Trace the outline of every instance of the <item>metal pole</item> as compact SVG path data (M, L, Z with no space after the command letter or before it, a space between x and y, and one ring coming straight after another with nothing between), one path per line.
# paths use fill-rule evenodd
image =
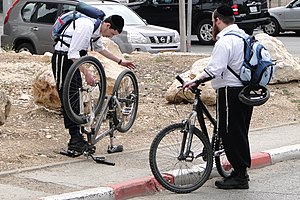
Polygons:
M192 22L192 0L188 0L187 18L187 52L191 52L191 30L192 24L191 26Z
M185 0L179 0L179 17L180 33L180 51L182 52L186 52L186 22L185 18L186 20L185 13Z

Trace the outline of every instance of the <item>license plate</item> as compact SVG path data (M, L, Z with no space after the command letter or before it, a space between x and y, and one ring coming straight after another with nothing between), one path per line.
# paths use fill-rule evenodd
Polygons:
M251 13L258 12L258 10L256 6L249 7L250 9L250 11Z

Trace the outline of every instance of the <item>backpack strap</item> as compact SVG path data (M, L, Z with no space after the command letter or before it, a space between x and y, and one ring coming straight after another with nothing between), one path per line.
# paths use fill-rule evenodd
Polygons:
M102 21L100 18L97 18L95 24L94 23L94 28L93 33L97 30L100 25Z
M227 69L233 74L242 82L241 78L240 77L232 68L227 65Z
M59 37L55 39L55 44L52 46L55 46L59 40L61 42L61 46L63 44L69 48L70 46L70 44L69 44L63 40L63 37L69 37L71 38L71 36L63 34L70 25L69 23L64 29L62 33ZM96 31L101 24L102 20L99 18L97 18L95 24L94 22L94 27L93 34ZM76 11L74 11L73 18L73 29L75 29L75 24L76 18L75 13L76 15ZM95 38L97 39L91 39L90 43L91 47L92 50L92 42L93 42L97 41L100 37Z
M236 32L231 31L227 33L223 36L229 35L233 35L243 39L244 43L244 57L246 54L247 46L246 39L245 37L236 33ZM231 67L227 65L227 69L242 82L241 78L240 77Z

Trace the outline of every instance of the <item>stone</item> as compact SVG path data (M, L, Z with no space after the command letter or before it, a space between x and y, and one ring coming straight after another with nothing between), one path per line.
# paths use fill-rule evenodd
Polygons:
M5 124L5 122L7 119L9 115L11 108L12 103L11 102L10 97L6 95L3 91L0 91L0 126Z

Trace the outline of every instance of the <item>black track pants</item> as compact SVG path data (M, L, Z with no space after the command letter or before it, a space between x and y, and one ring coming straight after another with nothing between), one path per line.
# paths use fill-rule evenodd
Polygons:
M52 60L52 69L54 77L56 81L56 85L58 93L60 98L62 111L64 118L64 122L65 128L73 130L76 134L79 133L79 124L73 122L64 111L63 104L62 99L63 101L63 92L64 94L63 87L65 79L65 78L70 67L73 63L73 61L67 58L67 52L62 52L56 51L53 53ZM79 71L75 74L75 76L74 77L81 80L81 77ZM72 131L69 133L72 134Z
M243 89L240 87L228 88L221 88L217 90L217 109L218 129L224 145L225 150L228 160L231 164L236 172L243 174L247 168L251 167L251 159L249 143L248 136L249 127L251 119L253 108L252 106L248 106L239 101L238 96L239 92Z

